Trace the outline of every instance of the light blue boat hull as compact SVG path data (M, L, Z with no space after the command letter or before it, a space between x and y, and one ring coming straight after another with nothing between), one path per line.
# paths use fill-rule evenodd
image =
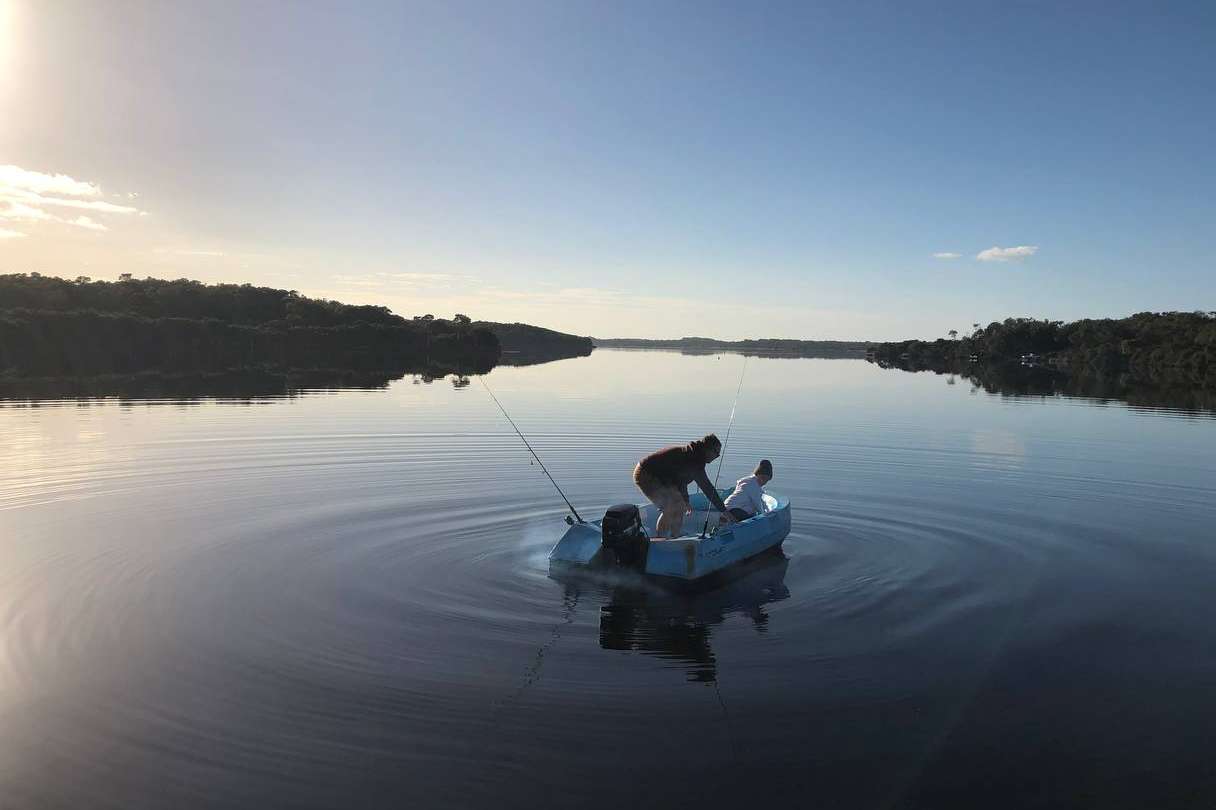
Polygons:
M691 533L674 539L651 539L647 555L645 574L689 581L700 579L780 546L791 530L790 505L788 498L766 494L765 499L771 511L738 523L716 527L718 512L709 512L711 532L702 538L699 533L706 519L708 502L703 494L697 493L690 500L695 512L685 519L684 530ZM550 563L570 565L592 565L596 560L601 544L600 520L570 526L550 552ZM650 504L638 507L648 534L653 535L658 509ZM723 490L724 498L730 490Z

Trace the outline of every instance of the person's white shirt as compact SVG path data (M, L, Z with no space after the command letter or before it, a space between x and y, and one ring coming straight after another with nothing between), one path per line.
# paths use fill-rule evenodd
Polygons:
M738 480L734 491L725 499L724 504L728 509L740 508L753 515L761 514L768 511L763 498L764 491L756 476L752 475Z

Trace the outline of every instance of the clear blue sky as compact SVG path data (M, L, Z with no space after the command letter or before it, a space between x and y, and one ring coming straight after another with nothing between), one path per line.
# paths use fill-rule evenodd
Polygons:
M1165 309L1216 309L1212 242L1216 229L1216 3L1011 3L395 3L373 4L0 1L0 164L18 167L0 187L0 269L113 278L119 273L253 282L346 300L384 302L399 312L522 320L597 336L870 338L928 337L1014 314L1067 319ZM43 175L65 175L90 187L55 192L125 210L30 200Z

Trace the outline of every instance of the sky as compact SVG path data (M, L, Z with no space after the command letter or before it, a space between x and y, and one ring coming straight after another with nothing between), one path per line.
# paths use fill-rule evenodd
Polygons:
M0 0L0 271L115 280L120 273L279 287L346 302L385 304L398 313L526 322L601 337L872 339L929 338L1011 316L1063 319L1122 316L1143 310L1216 310L1216 156L1216 3L762 2L224 2Z

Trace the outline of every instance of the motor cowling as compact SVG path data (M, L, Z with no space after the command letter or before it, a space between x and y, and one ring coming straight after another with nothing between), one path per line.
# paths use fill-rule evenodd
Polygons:
M640 512L635 504L620 504L610 507L606 512L602 521L602 558L605 563L631 568L644 569L649 546L649 539L642 525Z

